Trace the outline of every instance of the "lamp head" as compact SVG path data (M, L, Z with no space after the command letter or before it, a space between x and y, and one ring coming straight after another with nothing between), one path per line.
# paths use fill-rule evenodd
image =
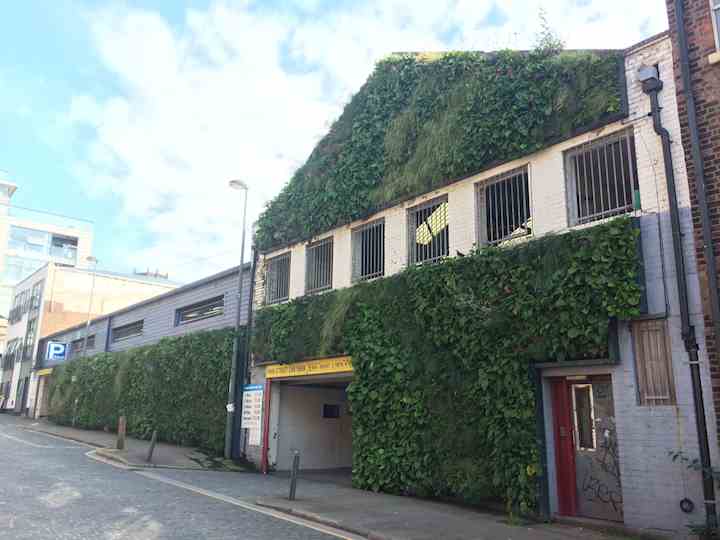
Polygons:
M246 183L241 180L237 179L234 179L229 181L229 185L232 189L243 190L247 190L249 189Z

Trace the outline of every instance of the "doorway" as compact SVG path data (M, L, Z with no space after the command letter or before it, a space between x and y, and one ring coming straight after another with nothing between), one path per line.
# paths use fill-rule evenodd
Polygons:
M552 379L551 383L558 496L558 509L560 514L623 522L623 506L614 405L611 380L609 376L576 376Z

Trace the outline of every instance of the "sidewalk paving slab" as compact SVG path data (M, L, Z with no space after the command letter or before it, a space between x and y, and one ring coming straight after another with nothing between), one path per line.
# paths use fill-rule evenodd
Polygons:
M117 461L134 468L153 468L206 469L203 465L208 459L206 455L194 448L164 443L157 443L153 455L152 463L147 463L146 459L151 442L126 436L125 449L121 451L116 449L117 438L116 434L99 430L89 430L57 425L43 419L35 420L22 417L14 417L18 428L46 434L84 444L97 448L97 453L102 456Z

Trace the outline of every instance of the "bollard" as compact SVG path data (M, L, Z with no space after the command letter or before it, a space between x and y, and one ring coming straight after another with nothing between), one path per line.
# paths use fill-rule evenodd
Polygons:
M299 468L300 455L298 450L294 450L293 455L293 460L290 481L290 485L289 500L295 500L296 494L297 477Z
M157 440L157 430L154 430L152 434L150 445L146 461L149 464L152 460L153 455Z
M117 444L116 446L118 450L125 450L126 426L126 416L120 416L118 420Z

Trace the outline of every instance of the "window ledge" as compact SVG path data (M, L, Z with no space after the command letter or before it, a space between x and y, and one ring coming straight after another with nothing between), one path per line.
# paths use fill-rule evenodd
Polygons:
M720 51L717 51L712 53L707 57L708 63L712 65L713 64L720 63Z

